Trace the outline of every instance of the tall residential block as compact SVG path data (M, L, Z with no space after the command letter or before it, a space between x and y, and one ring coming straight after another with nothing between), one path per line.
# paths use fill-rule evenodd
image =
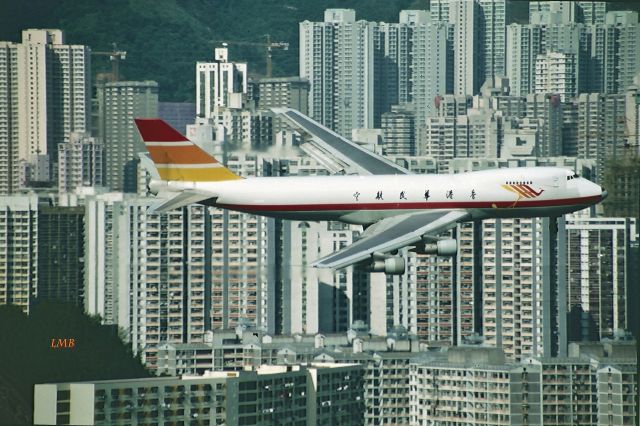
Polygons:
M574 101L577 111L577 157L595 159L597 164L596 181L602 184L606 167L610 161L617 163L622 159L626 158L630 152L626 147L629 130L627 111L632 112L636 102L634 98L619 94L604 94L593 93L589 94L580 94Z
M535 84L535 65L537 56L543 52L543 42L545 34L545 28L539 25L530 25L512 24L507 26L506 39L506 70L505 74L509 79L511 95L519 96L523 96L532 92Z
M84 207L39 206L38 210L37 233L37 248L38 252L37 267L37 302L62 302L74 304L80 307L84 307L84 275L85 271L84 230Z
M23 31L21 43L0 42L0 193L7 194L14 192L31 181L48 182L57 177L50 175L58 158L58 144L66 142L72 132L84 132L90 129L90 51L87 46L65 44L64 32L54 29L29 29ZM21 178L21 169L27 167L28 173Z
M309 81L301 77L277 77L273 78L261 78L249 81L250 99L254 101L257 109L269 109L273 107L287 107L295 109L306 115L308 111Z
M576 54L568 53L551 52L546 54L540 54L536 57L535 66L535 74L533 92L537 94L544 94L546 93L557 94L563 102L571 100L578 93L577 62Z
M374 128L381 112L375 110L375 97L374 93L375 77L374 38L379 36L379 26L374 22L356 21L354 9L326 9L323 22L315 22L305 21L300 23L300 76L309 80L310 84L309 101L309 116L320 123L345 136L349 137L353 128Z
M10 304L19 306L25 313L29 313L34 301L37 289L38 253L38 199L36 195L7 196L0 199L0 304Z
M247 91L247 63L241 63L229 62L227 47L214 49L214 62L197 62L196 67L196 113L197 117L209 118L214 117L219 107L241 108Z
M575 216L567 219L566 227L567 235L567 268L569 315L569 339L575 341L596 341L605 338L611 338L629 328L628 309L633 309L633 303L629 299L629 288L633 285L630 262L632 262L631 245L636 242L636 225L635 218L614 218L600 217L594 218Z
M447 21L454 27L453 45L454 57L454 93L458 95L470 95L477 94L486 80L498 76L505 76L505 37L507 9L507 2L503 0L436 0L431 2L430 7L432 20Z
M608 190L610 194L608 198L604 203L604 211L606 215L611 216L634 217L640 222L640 156L636 155L630 155L622 160L615 161L611 160L607 163L603 175L603 183Z
M19 306L25 313L29 313L37 299L52 301L70 302L82 306L84 287L83 276L84 270L83 209L75 207L51 207L48 199L40 199L32 193L27 195L15 195L3 197L0 201L0 304L9 304Z
M71 134L68 142L60 144L58 148L58 189L60 193L73 192L76 188L84 186L104 186L105 182L105 153L104 146L100 141L86 133L77 133L75 132Z
M414 111L401 108L402 107L394 106L391 111L383 114L381 125L383 132L383 151L385 155L413 156L417 154L416 137L416 119Z
M158 117L158 84L153 81L121 81L104 83L97 86L98 112L98 135L104 144L106 157L106 185L112 190L116 191L137 192L137 177L138 153L146 151L134 122L135 118Z
M541 1L531 1L529 4L529 13L530 19L537 13L544 12L558 14L562 22L566 23L570 22L590 24L603 24L605 20L605 15L607 11L607 2L601 1L559 1L555 2Z

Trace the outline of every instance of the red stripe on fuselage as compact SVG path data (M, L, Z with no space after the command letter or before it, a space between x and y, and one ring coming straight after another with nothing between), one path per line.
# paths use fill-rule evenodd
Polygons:
M395 203L383 202L379 203L311 204L292 204L278 205L256 204L235 204L217 203L213 205L223 208L234 209L246 211L276 212L281 211L347 211L370 210L403 210L432 209L455 209L478 208L482 209L499 208L510 208L514 205L513 201L466 201L462 202L403 202ZM513 209L535 207L551 207L584 204L600 201L601 196L596 196L549 200L520 200Z

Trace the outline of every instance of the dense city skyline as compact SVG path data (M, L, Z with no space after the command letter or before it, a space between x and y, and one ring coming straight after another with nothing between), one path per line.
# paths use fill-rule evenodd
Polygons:
M206 53L190 65L194 103L160 101L163 86L152 73L137 81L119 77L130 57L111 52L112 73L97 72L91 66L102 53L86 43L68 44L63 29L22 28L21 41L0 41L0 305L16 305L27 316L49 301L71 303L115 330L152 375L169 377L33 384L31 420L41 424L155 423L199 420L230 424L272 423L277 419L294 424L582 424L631 424L638 419L637 336L640 321L633 305L639 294L640 148L640 25L637 11L609 10L606 2L529 2L529 22L510 22L510 2L503 0L431 0L430 9L401 10L393 22L362 20L355 9L326 8L322 21L302 16L297 25L299 75L255 77L256 63L237 60L232 45L201 46ZM454 256L427 255L408 247L397 251L407 262L403 274L370 273L355 265L333 271L311 267L313 262L361 239L364 227L342 223L273 219L193 204L161 214L147 210L156 202L134 117L161 117L239 176L305 176L355 173L344 158L322 149L276 111L280 108L294 108L330 129L414 173L451 174L500 168L558 166L607 188L607 202L558 218L502 218L459 224L442 236L457 239L458 249ZM281 40L274 38L274 59Z

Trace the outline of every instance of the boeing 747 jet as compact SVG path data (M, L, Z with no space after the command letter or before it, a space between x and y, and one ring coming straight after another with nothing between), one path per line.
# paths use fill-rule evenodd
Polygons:
M334 221L363 225L364 231L358 241L316 261L313 266L337 269L361 263L370 271L401 275L405 270L405 259L397 254L398 249L409 246L419 253L443 255L456 255L457 240L439 238L439 234L456 226L459 222L496 218L554 217L586 208L603 200L607 194L601 187L564 168L546 167L507 168L446 175L437 174L417 175L341 136L295 110L287 108L273 109L288 122L311 138L311 153L326 153L338 159L328 165L343 173L329 176L240 177L160 119L136 119L136 123L153 163L150 192L164 196L150 211L163 212L194 203L276 218L317 221Z

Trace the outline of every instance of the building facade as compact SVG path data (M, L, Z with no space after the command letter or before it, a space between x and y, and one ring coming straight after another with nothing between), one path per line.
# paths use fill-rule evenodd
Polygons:
M63 31L55 29L29 29L22 31L22 43L0 42L0 89L1 93L0 120L3 124L0 133L0 193L9 194L32 182L48 183L57 178L52 173L58 158L58 145L69 140L71 132L84 132L90 129L90 110L91 68L90 51L87 46L66 44ZM28 166L28 173L21 176L21 169Z
M146 151L134 122L135 118L158 117L158 83L151 81L121 81L101 84L97 88L98 110L98 136L104 142L106 161L106 184L112 191L137 192L138 169L138 153Z
M290 366L264 366L256 371L230 372L210 372L202 376L129 379L74 383L41 384L35 386L34 421L39 424L61 425L76 424L96 425L120 423L151 424L179 422L206 422L212 424L301 424L308 425L327 424L362 425L364 404L362 384L363 368L358 365L311 364Z

